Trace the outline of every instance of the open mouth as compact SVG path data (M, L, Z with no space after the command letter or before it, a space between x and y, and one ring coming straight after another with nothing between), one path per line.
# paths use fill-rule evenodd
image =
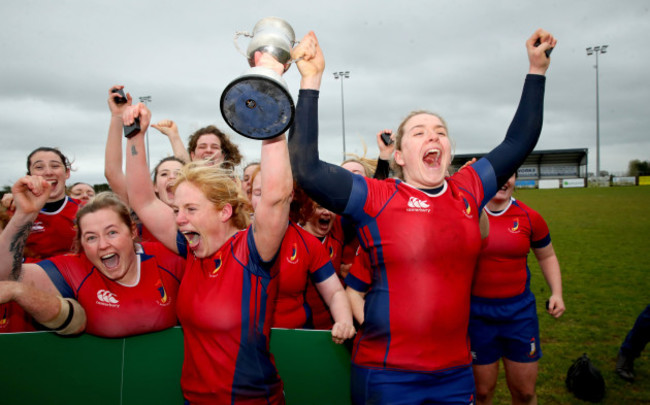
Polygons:
M183 234L187 240L191 249L195 249L199 243L201 238L199 233L191 231L184 231Z
M325 227L329 226L331 219L329 218L319 218L318 222L320 226Z
M441 151L438 149L429 149L425 154L423 158L423 161L427 167L434 167L438 166L440 161Z
M112 270L118 267L120 259L118 255L114 253L113 253L102 256L101 259L102 263L106 269Z
M167 196L168 200L173 201L174 195L174 194L172 191L172 185L171 183L167 185L165 189Z

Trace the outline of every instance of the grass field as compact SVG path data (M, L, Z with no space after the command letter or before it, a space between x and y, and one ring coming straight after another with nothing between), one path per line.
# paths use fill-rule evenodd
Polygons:
M639 314L650 302L650 264L648 260L650 224L650 186L632 187L568 189L550 190L519 190L513 195L542 214L549 226L553 244L559 259L562 271L564 299L567 309L564 315L557 320L546 314L543 306L550 293L533 254L528 257L532 276L531 289L537 298L543 356L541 360L537 389L539 404L582 404L565 387L566 372L573 360L586 352L601 371L606 383L605 404L650 404L650 346L635 363L637 377L635 383L628 383L619 378L614 371L618 348ZM495 404L506 404L511 402L503 374L498 383Z

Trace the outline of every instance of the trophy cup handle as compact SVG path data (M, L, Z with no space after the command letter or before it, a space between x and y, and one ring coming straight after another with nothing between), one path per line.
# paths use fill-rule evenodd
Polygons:
M290 59L290 60L286 62L285 66L285 71L288 70L289 66L293 63L295 63L303 59L303 57L299 57L301 58L294 59ZM293 41L292 46L294 47L300 43L300 41Z
M239 53L243 55L244 57L248 58L248 57L240 48L238 44L238 40L241 35L251 38L254 36L250 33L246 31L237 31L234 36L233 40L235 47Z

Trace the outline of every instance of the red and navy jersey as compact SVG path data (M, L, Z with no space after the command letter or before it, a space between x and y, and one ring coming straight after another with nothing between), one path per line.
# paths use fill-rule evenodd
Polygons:
M80 201L66 196L65 201L61 208L54 212L49 212L41 211L33 223L31 231L27 239L24 251L25 258L25 262L33 263L47 258L68 253L72 251L74 239L76 235L76 225L75 220L76 214L80 206Z
M355 340L352 356L353 363L357 366L398 370L430 372L470 366L471 360L467 331L469 319L471 282L481 243L478 219L484 197L482 180L472 167L467 167L446 180L441 190L434 195L426 193L396 179L378 180L354 176L352 192L345 213L355 222L361 245L368 253L372 267L372 283L363 288L363 281L350 276L348 286L362 291L366 290L364 325Z
M530 272L527 263L527 257L531 248L541 248L547 246L551 241L548 226L541 216L522 202L512 199L507 208L497 214L486 209L490 224L489 236L484 241L477 265L471 295L484 298L509 298L517 296L529 290Z
M335 273L329 255L320 240L296 224L290 222L282 243L277 261L279 268L279 289L275 304L272 327L291 328L303 328L312 327L311 311L305 301L305 292L308 281L308 275L316 283L322 282Z
M186 266L185 260L158 243L144 243L136 251L140 274L136 285L130 286L113 281L104 276L87 258L84 254L73 254L54 257L38 263L46 272L63 297L75 298L86 311L87 321L86 332L100 337L121 337L157 331L177 325L176 304L179 286Z
M310 280L307 287L306 294L306 300L312 312L313 322L314 328L328 330L333 328L333 321L328 307L316 288L312 279ZM340 218L336 217L330 231L326 236L322 243L337 274L340 278L340 268L342 257L344 236Z
M152 233L145 226L141 224L137 224L138 235L140 236L141 241L146 242L158 242L158 241Z
M346 277L346 283L354 283L354 289L363 293L367 292L372 282L372 263L371 265L369 254L359 246L357 249L348 277Z
M348 243L343 246L343 249L341 263L344 264L353 264L359 245L358 239L354 238Z
M183 328L185 354L181 382L184 398L193 404L271 404L284 403L281 381L269 349L269 342L274 303L278 290L278 267L271 262L263 262L256 248L251 227L237 233L209 258L197 259L189 250L184 237L178 233L178 249L187 259L187 268L180 287L177 307L179 319Z
M32 321L32 317L24 311L20 305L12 301L11 302L0 304L0 333L28 332L37 330Z

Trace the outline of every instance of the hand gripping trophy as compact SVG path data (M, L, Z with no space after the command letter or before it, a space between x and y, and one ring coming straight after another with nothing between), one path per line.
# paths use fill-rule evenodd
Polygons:
M256 66L255 59L255 52L260 52L269 54L284 66L285 72L292 62L290 52L296 42L294 30L286 21L275 17L265 17L254 26L253 33L239 32L235 33L235 46L242 53L237 43L238 37L242 35L252 38L245 54L251 68L228 85L222 93L220 104L221 113L228 125L235 131L244 136L255 139L269 139L284 133L292 124L295 110L295 106L285 81L280 74L268 67Z

